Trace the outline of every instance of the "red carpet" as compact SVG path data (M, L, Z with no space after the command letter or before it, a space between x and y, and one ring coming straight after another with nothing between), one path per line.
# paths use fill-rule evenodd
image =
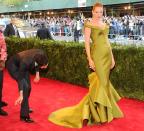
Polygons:
M123 98L119 103L119 104L125 115L125 117L121 119L116 119L111 122L112 123L97 126L85 127L81 129L73 129L57 126L51 123L47 120L48 115L53 111L62 107L69 106L78 103L85 94L87 93L88 89L66 83L64 83L57 81L44 78L42 78L40 82L37 84L32 83L32 91L30 99L30 104L31 108L35 111L31 114L31 117L35 120L35 124L30 124L24 123L19 120L19 106L14 106L14 102L18 95L18 89L15 81L13 81L10 77L7 72L5 72L4 83L4 95L3 100L5 100L9 105L3 109L9 113L8 117L4 117L0 116L0 130L3 131L78 131L76 130L85 131L143 131L144 129L144 102L131 99L127 99ZM32 79L34 78L32 75Z

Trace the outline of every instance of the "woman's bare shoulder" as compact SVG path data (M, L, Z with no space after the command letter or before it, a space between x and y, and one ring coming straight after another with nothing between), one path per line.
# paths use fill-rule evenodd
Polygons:
M87 18L86 20L85 18L84 25L86 27L90 27L92 25L91 20L91 18Z

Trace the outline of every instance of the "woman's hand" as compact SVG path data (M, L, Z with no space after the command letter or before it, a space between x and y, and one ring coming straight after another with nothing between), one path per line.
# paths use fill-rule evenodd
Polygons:
M94 72L95 70L95 65L92 59L87 60L89 61L89 68L93 70Z

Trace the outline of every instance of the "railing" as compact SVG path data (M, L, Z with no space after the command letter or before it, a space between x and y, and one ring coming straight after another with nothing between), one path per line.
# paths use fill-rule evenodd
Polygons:
M108 35L110 42L114 43L125 44L123 45L129 44L144 45L144 36L142 35L127 35L129 36L114 34L110 34ZM51 32L52 37L57 40L63 40L70 41L74 41L74 32L63 32L59 31L61 32ZM36 37L36 32L38 31L33 31L21 30L19 31L20 33L20 37L24 38L35 37ZM81 31L81 34L79 36L79 42L84 42L84 37Z
M144 36L142 35L130 35L126 37L123 35L109 34L109 36L110 42L115 43L124 44L125 45L129 44L144 45ZM114 36L116 37L111 37Z

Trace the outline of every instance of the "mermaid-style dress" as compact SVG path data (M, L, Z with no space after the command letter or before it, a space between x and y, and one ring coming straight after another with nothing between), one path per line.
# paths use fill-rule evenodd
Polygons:
M123 114L116 102L121 98L113 87L109 79L110 69L111 64L112 62L111 49L109 45L108 37L109 27L106 25L104 29L102 29L99 27L91 25L89 22L85 22L84 26L90 28L91 30L91 37L92 41L91 50L91 56L95 64L95 67L96 71L92 73L88 76L89 80L89 91L85 97L76 105L71 107L67 107L54 112L48 117L48 120L58 125L60 125L66 127L77 128L81 128L83 125L83 120L86 119L88 120L88 124L95 124L100 123L109 122L113 120L113 118L119 118L123 117Z

